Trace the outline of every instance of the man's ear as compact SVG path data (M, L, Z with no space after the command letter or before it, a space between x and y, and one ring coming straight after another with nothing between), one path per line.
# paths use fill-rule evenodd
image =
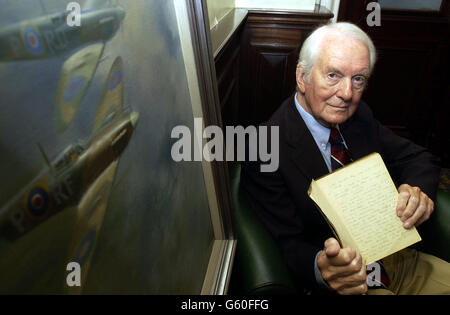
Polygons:
M301 67L301 63L299 63L297 64L296 73L296 80L297 86L301 93L305 93L306 87L305 88L306 81L306 77L304 72L302 71Z

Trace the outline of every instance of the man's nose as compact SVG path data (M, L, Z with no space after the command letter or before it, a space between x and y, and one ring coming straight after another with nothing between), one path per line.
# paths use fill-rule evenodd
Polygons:
M345 78L341 80L337 93L337 96L347 101L352 99L353 90L352 89L352 83L351 78Z

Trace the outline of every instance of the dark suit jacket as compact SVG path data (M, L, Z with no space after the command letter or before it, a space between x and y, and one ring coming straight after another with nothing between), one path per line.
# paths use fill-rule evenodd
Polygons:
M334 235L307 193L311 180L327 174L328 170L321 154L312 136L295 106L294 95L284 102L264 126L279 126L279 169L272 173L260 173L260 162L247 162L243 164L241 179L241 184L249 199L253 209L279 245L287 264L294 276L298 277L304 287L315 289L314 260L318 251L323 249L324 241ZM434 200L436 193L440 169L438 165L438 160L423 148L394 134L375 120L370 109L365 103L361 102L356 112L350 119L339 127L354 160L375 152L379 152L396 184L405 183L420 187L428 196Z

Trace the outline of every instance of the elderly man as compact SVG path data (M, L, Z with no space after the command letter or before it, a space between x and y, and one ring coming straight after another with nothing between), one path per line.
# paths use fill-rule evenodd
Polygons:
M370 108L360 100L376 61L376 51L370 38L358 27L349 23L337 23L323 26L314 31L306 40L302 48L296 74L297 84L297 93L285 101L266 124L270 126L279 126L279 169L274 173L260 173L259 162L243 164L241 182L257 215L271 233L281 249L286 262L293 274L309 290L342 294L382 293L387 294L450 294L450 264L435 257L407 248L380 261L381 283L373 290L366 285L366 266L362 265L361 255L351 248L341 248L324 219L308 196L307 191L311 181L352 161L374 152L380 153L395 181L400 184L397 211L405 229L420 225L429 218L433 210L440 169L435 158L423 148L395 135L373 118Z

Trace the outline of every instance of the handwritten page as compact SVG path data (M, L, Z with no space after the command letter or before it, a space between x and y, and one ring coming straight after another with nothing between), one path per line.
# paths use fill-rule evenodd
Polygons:
M350 246L356 249L362 256L365 264L369 264L396 252L421 240L420 236L414 227L408 230L403 228L401 220L396 216L396 207L398 196L397 190L380 155L374 153L326 176L312 182L309 193L311 198L315 201L336 231L343 246Z

